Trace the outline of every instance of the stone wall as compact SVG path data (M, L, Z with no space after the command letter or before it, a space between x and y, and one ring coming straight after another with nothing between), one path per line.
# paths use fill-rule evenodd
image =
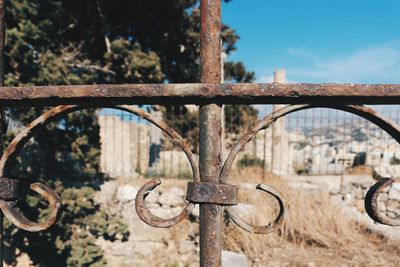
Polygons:
M184 233L187 238L183 239L173 238L174 228L164 229L156 228L149 226L142 222L136 213L135 208L135 198L137 193L140 188L147 180L122 178L109 181L103 184L100 191L96 195L96 200L107 213L120 216L127 225L130 232L129 240L123 241L118 240L113 242L98 238L97 243L104 251L109 266L119 266L123 267L134 266L173 266L174 261L185 262L193 262L197 263L196 250L196 242L186 242L192 239L199 240L194 227ZM164 218L168 218L176 216L181 210L185 203L184 198L185 193L184 188L186 181L180 181L173 183L165 179L162 185L152 192L146 199L147 206L157 215Z
M351 167L355 161L355 155L364 153L364 164L373 167L378 174L384 177L398 177L400 170L400 165L393 160L400 158L398 145L385 147L373 146L379 144L379 138L369 140L368 146L363 142L351 141L351 132L336 132L332 129L328 129L329 138L321 133L314 133L308 137L303 131L293 129L286 131L283 124L277 121L276 125L258 133L238 154L236 161L244 157L256 159L259 165L263 164L266 169L280 175L299 173L315 175L319 174L332 175L339 175L346 172L346 167ZM122 116L100 114L99 118L101 146L101 170L113 177L125 176L150 175L180 177L187 177L190 173L190 167L184 153L176 146L163 142L170 142L160 129L143 121L133 120L128 116ZM239 141L241 135L225 133L225 142L226 146L223 157L227 157L233 145ZM331 136L347 136L344 142L335 144L335 139ZM161 118L162 114L158 111L157 116Z
M139 124L131 120L124 120L117 116L99 116L101 151L101 155L100 159L101 165L101 169L103 172L112 176L134 176L138 173L146 173L149 164L150 138L149 134L150 130L149 126L144 124Z
M366 217L371 222L373 221L367 216L364 205L364 200L368 191L377 181L370 175L365 175L326 176L293 176L286 180L290 188L314 191L327 190L331 196L333 202L349 211L354 218ZM394 183L381 193L378 198L378 206L381 213L391 218L400 217L400 183Z
M355 206L359 212L365 213L364 202L365 196L368 190L372 184L369 182L352 182L350 183L345 183L340 190L339 194L343 201ZM379 195L378 200L378 206L381 213L393 219L400 216L400 183L394 183L391 187L387 189Z
M147 176L156 176L178 178L192 178L192 172L190 164L188 159L185 153L181 150L168 150L166 151L160 151L158 159L154 163L151 167L149 167L147 172Z
M186 266L190 267L199 266L199 261L198 257L199 249L199 238L198 223L199 209L197 205L190 215L190 220L185 220L175 227L165 229L151 227L142 222L136 213L135 208L135 197L142 184L149 180L137 179L116 179L107 182L101 185L101 189L96 195L95 199L108 214L120 216L127 225L129 229L130 233L128 240L117 240L113 242L99 238L96 242L104 251L108 266L118 266L122 267L135 266ZM179 180L170 180L166 179L161 186L149 194L146 200L147 206L154 214L163 218L170 218L179 214L185 206L185 193L187 181ZM244 255L226 251L224 251L222 267L247 267L247 259Z
M151 177L156 176L175 178L190 178L192 174L191 168L188 160L185 154L178 146L169 144L167 145L170 149L162 149L162 141L169 142L165 136L162 136L161 130L151 124L142 123L138 124L137 120L132 120L126 119L122 116L108 115L99 115L101 151L100 162L102 172L114 177L137 177L139 174ZM266 169L271 170L272 156L271 152L272 142L272 131L269 129L255 136L244 148L239 154L236 159L237 160L245 156L249 156L253 158L257 158L261 160L265 158ZM292 169L288 164L291 158L289 154L274 164L280 171ZM228 136L226 144L236 143L239 136ZM285 132L280 138L283 144L288 144L288 136ZM289 150L286 148L276 149L276 153L282 153ZM231 148L227 148L224 156L226 157Z

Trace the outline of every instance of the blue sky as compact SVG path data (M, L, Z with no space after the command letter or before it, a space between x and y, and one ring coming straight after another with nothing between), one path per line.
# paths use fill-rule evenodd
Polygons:
M242 38L237 44L238 50L228 59L243 61L248 69L256 72L257 82L270 82L274 69L286 69L289 82L337 82L360 83L400 83L400 0L242 0L234 0L228 4L223 4L222 13L223 22L234 28Z

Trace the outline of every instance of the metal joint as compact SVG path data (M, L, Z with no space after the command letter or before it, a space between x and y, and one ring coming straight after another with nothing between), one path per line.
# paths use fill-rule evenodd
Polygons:
M15 200L18 198L19 194L19 189L20 185L19 180L15 179L12 179L4 177L0 177L0 199L8 201Z
M237 194L238 196L238 187L233 185L225 184L220 184L204 182L189 182L187 187L186 200L193 203L204 203L224 205L237 205L238 203Z

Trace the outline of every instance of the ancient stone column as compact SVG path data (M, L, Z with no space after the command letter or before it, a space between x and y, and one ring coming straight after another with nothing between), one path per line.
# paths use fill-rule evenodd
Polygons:
M149 167L153 167L160 158L161 146L161 142L162 130L157 127L153 124L151 124L150 127L150 152ZM158 106L154 105L151 111L152 115L159 120L163 120L163 115Z
M272 173L279 175L287 174L288 170L288 164L289 164L287 155L285 156L286 153L288 153L289 146L288 145L288 135L285 129L285 119L280 117L274 124L272 128L272 137L271 156L272 154L271 161L271 169ZM279 83L286 83L286 74L285 70L276 70L274 73L274 82ZM273 111L274 111L284 106L285 105L273 105Z

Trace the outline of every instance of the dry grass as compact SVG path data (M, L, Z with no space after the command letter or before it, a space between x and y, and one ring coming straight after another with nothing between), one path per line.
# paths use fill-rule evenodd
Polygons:
M287 212L284 226L277 232L267 235L259 235L249 234L230 223L226 228L224 236L224 247L230 250L245 253L251 262L251 266L400 266L400 242L390 241L380 235L371 233L361 225L352 221L343 214L339 207L332 205L328 192L291 189L279 179L269 175L268 183L281 191L287 204ZM272 220L277 213L275 200L264 193L240 189L240 201L255 204L257 209L250 214L244 215L248 222L259 225L265 224ZM241 173L232 173L233 180L237 182L243 179L248 182L247 177ZM260 177L255 170L250 170L251 176Z
M283 266L377 266L394 267L400 266L400 241L391 241L375 233L368 232L365 227L351 220L343 214L340 208L331 204L328 192L312 190L304 190L292 189L278 177L268 174L263 183L271 185L281 191L287 204L287 212L284 226L279 231L266 235L249 234L239 228L231 222L226 226L224 233L224 249L243 253L248 257L250 265L254 267ZM170 229L170 237L163 242L170 244L167 250L160 251L157 261L152 260L152 266L198 266L198 251L194 250L183 254L178 253L180 243L186 240L193 242L194 247L198 247L198 224L185 221ZM277 205L275 200L266 194L255 190L245 189L240 189L239 199L241 203L250 203L256 206L255 210L243 215L246 220L256 225L262 225L272 221L277 213ZM259 183L262 179L262 172L258 167L232 171L229 182L234 184L243 183ZM186 181L172 180L164 180L162 187L174 186L186 187ZM174 264L178 262L183 265Z
M372 167L370 166L364 165L360 165L362 166L357 166L353 168L350 168L346 170L348 174L365 174L372 175L374 171Z

